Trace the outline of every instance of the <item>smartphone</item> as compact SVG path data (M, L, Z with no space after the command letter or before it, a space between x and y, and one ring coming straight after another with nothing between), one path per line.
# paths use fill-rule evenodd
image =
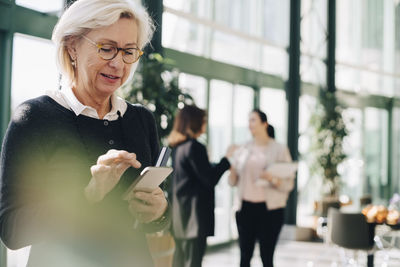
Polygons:
M171 153L171 149L168 147L162 147L160 152L155 166L158 167L162 166L166 166L167 163L170 155Z
M122 199L127 200L130 194L137 190L146 191L150 192L156 189L171 173L173 169L169 167L165 167L171 152L171 149L167 147L163 147L160 152L160 153L156 162L156 166L152 167L148 167L144 168L139 177L134 180L134 181L125 192Z
M156 189L171 173L173 169L169 167L146 167L141 173L139 177L130 185L123 195L123 200L127 200L130 193L137 190L140 191L145 191L150 192Z

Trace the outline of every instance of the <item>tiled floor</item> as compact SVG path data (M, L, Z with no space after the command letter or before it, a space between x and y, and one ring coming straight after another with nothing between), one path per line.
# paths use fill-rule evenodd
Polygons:
M275 267L329 267L352 266L366 266L366 253L359 252L360 265L343 264L342 261L345 252L349 259L351 255L350 251L345 251L332 245L322 243L293 241L295 234L295 228L285 226L281 234L281 238L277 247L274 259ZM203 263L203 267L239 267L240 254L237 242L230 246L217 250L214 249L206 253ZM375 267L400 267L400 249L387 250L375 252ZM14 258L10 253L10 262L8 266L25 266L27 256L29 253L29 249L22 249L19 256L14 252ZM251 267L262 267L261 258L260 260L258 247L256 247ZM395 245L400 248L400 241Z
M352 255L353 251L345 251L333 245L311 242L302 242L286 240L280 240L276 250L274 261L276 267L328 267L351 266L366 266L366 253L360 251L358 254L359 261L359 265L352 263L343 264L342 259L350 259ZM208 252L203 261L203 267L230 267L239 266L240 253L237 243L216 251ZM400 267L400 250L385 251L377 251L375 254L375 267ZM258 247L256 247L251 267L263 267L259 256Z
M366 254L360 251L358 255L360 265L351 264L351 262L344 264L341 261L343 253L346 253L348 260L353 253L349 251L344 251L339 248L333 246L325 245L321 243L302 242L292 241L281 241L278 245L274 259L275 266L280 267L295 267L299 266L312 267L361 266L366 266ZM228 267L239 266L239 258L240 258L238 246L236 244L218 251L207 253L203 261L203 267ZM400 251L396 251L382 252L380 251L375 253L375 266L388 267L400 267ZM261 259L260 259L258 251L256 249L252 262L252 267L262 267ZM385 261L385 257L389 257L389 259Z

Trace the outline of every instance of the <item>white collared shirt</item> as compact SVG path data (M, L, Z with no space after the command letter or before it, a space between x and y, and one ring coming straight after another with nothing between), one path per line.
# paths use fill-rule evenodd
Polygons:
M57 91L51 90L53 91L47 91L46 94L58 103L64 107L73 111L77 116L81 115L87 116L93 118L99 119L98 113L93 107L87 106L83 104L78 100L70 87L62 87L62 89ZM106 114L103 119L111 121L118 119L118 110L122 117L127 109L127 103L121 98L113 94L111 97L111 104L112 106L111 111Z

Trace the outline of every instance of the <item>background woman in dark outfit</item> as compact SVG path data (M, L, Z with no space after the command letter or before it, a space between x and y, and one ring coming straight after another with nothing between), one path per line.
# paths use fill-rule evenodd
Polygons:
M294 184L293 177L280 178L272 176L266 169L272 164L276 162L292 162L288 148L284 145L278 143L270 136L274 136L273 128L268 128L267 117L265 113L259 110L255 110L250 113L249 120L249 129L253 137L251 141L238 147L233 156L229 182L233 186L238 186L238 195L241 206L236 214L236 219L239 236L239 242L241 254L240 267L249 267L256 241L260 243L260 254L264 267L272 267L274 251L284 219L284 209L289 193L292 189Z
M15 111L5 136L1 154L0 237L8 248L15 249L31 245L28 267L109 267L154 266L146 244L145 231L157 231L168 226L167 202L160 188L150 192L138 192L127 202L122 199L122 194L139 173L136 169L154 164L159 152L158 139L154 119L151 113L141 106L129 104L114 94L133 74L142 49L149 41L153 31L153 26L144 8L133 1L119 0L78 0L65 11L54 29L53 38L58 54L58 61L63 77L70 83L61 90L49 92L45 95L25 102Z
M218 164L214 165L210 164L207 152L206 147L196 140L200 135L206 132L206 111L194 106L186 106L179 111L175 119L173 130L168 139L169 143L173 148L172 158L174 171L172 185L172 230L176 244L173 267L196 267L201 266L202 259L206 248L206 237L214 234L214 208L215 204L214 195L214 188L222 175L230 166L229 162L226 157L232 155L229 150L227 154Z

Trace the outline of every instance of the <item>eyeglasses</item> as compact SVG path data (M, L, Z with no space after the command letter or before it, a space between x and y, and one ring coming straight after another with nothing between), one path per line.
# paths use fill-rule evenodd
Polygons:
M120 51L122 51L122 56L123 60L126 64L130 64L134 63L139 60L139 58L143 55L143 51L142 51L138 48L120 48L115 46L111 44L105 44L97 43L93 41L87 37L83 35L81 36L99 49L97 51L100 57L105 60L111 60L115 58L119 52Z

